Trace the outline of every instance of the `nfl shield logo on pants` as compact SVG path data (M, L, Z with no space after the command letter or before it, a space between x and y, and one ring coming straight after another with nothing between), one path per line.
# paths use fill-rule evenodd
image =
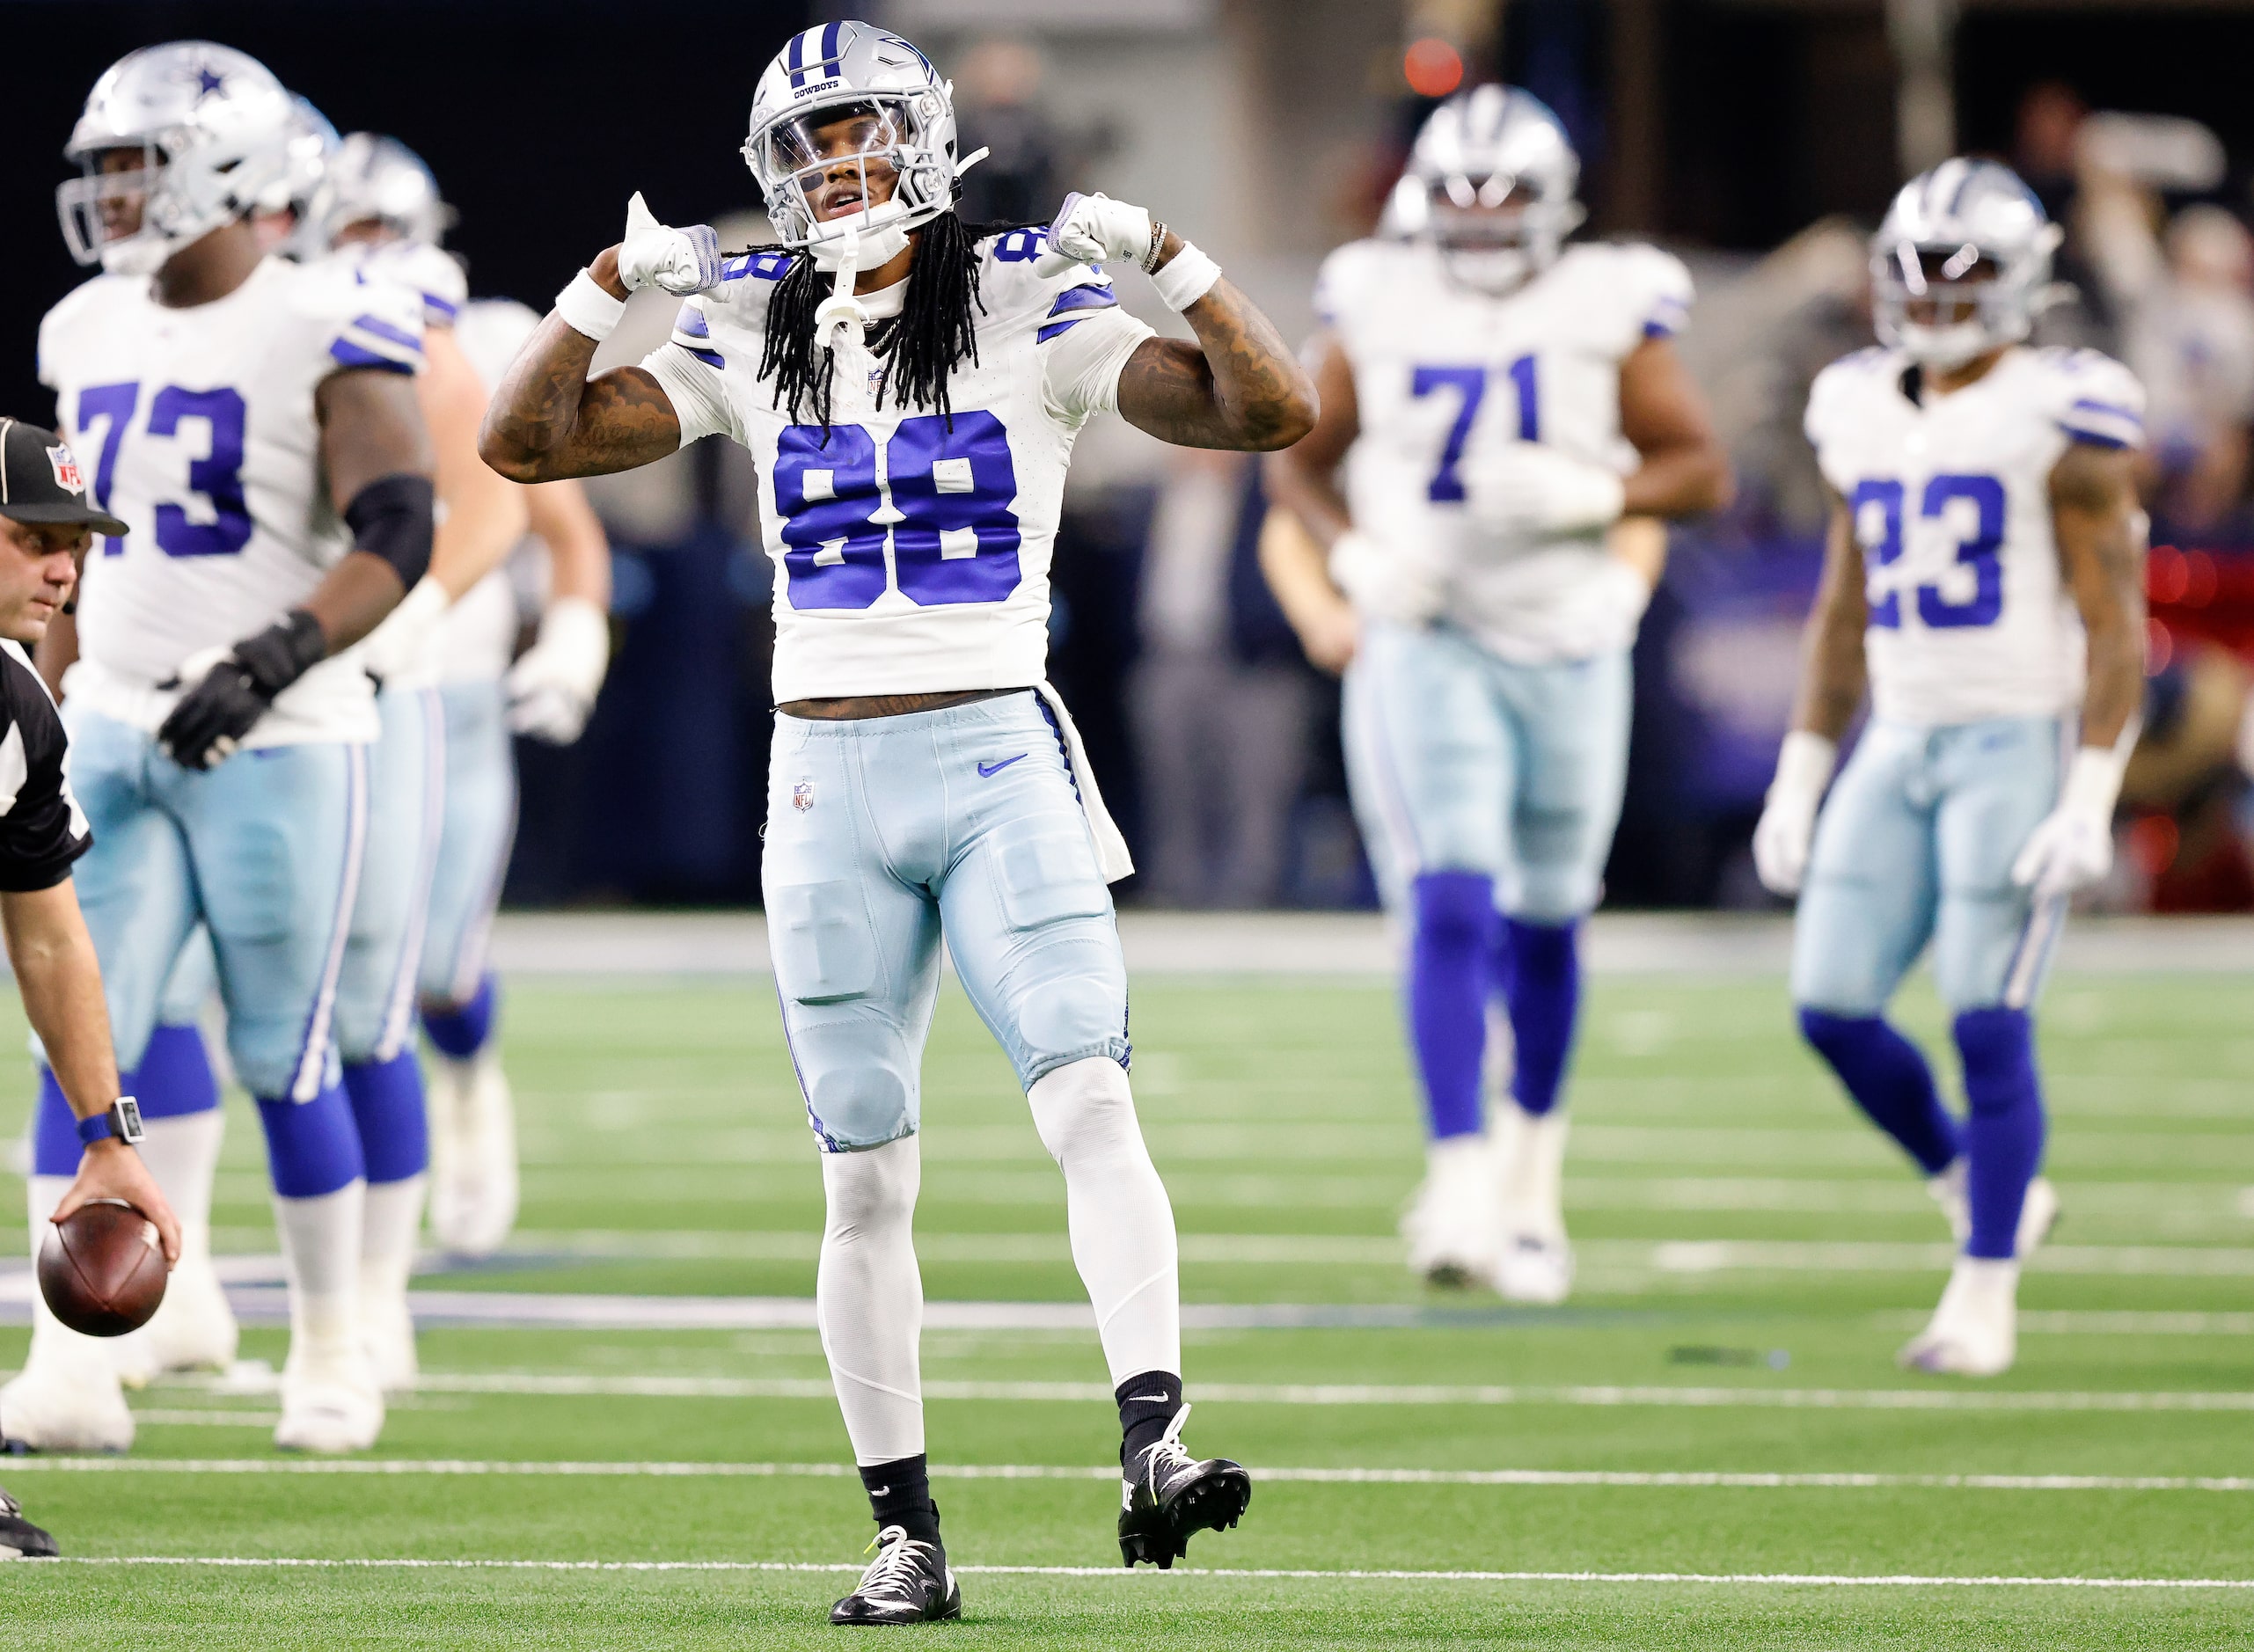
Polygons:
M810 780L803 779L795 784L793 789L792 802L794 808L801 813L809 811L814 805L814 786Z

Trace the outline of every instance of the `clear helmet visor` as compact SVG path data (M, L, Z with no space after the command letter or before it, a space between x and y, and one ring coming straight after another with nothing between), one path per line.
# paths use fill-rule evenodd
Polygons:
M936 99L875 98L795 113L764 128L746 146L746 155L771 202L815 231L817 226L853 221L866 227L901 215L884 211L901 194L904 178L913 178L921 187L910 191L919 197L933 194L940 180L920 177L934 166L930 117L940 110ZM933 105L929 113L917 106L926 100Z
M1936 368L1955 368L2024 334L2027 328L2011 304L2016 293L2002 265L1972 245L1952 247L1917 246L1906 242L1881 252L1874 259L1874 299L1883 329L1914 359Z

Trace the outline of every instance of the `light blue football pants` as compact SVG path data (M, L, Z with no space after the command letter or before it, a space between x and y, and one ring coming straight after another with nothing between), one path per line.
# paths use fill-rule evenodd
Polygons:
M1502 910L1529 922L1559 925L1585 916L1597 903L1623 793L1632 705L1632 672L1626 651L1572 662L1528 665L1501 661L1461 632L1444 625L1419 630L1379 624L1369 625L1345 680L1343 726L1350 791L1387 909L1404 915L1411 885L1425 872L1474 872L1494 878Z
M1128 1060L1126 978L1113 910L1057 728L1033 692L1027 691L940 711L840 722L776 716L763 872L770 939L788 1043L816 1133L831 1152L878 1147L918 1128L920 1060L935 1002L942 937L968 995L1028 1088L1050 1071L1094 1056Z
M498 680L446 683L438 691L443 713L443 818L421 957L420 991L424 1001L438 1005L462 1005L475 996L485 971L493 925L509 859L516 822L516 777L503 683Z
M368 837L339 984L335 1020L340 1054L347 1065L390 1061L405 1050L413 1026L415 981L422 949L426 910L437 859L443 782L442 714L436 689L386 689L377 697L383 733L369 754Z
M208 931L199 923L192 931L172 968L162 991L156 1024L172 1027L197 1025L205 1004L217 990L216 967Z
M310 1100L338 1078L333 1018L349 910L366 833L366 749L344 743L316 743L242 751L209 772L185 770L161 753L149 733L68 705L73 786L92 829L94 844L75 869L77 895L99 955L120 1070L138 1067L175 961L199 919L209 927L227 1016L229 1051L239 1079L259 1098Z
M2030 717L1928 728L1873 721L1841 772L1819 815L1795 926L1792 989L1796 1004L1843 1016L1878 1015L1929 940L1939 996L1953 1012L1999 1005L2024 1009L2038 991L2064 922L2065 902L2038 903L2010 880L2010 867L2034 828L2056 806L2067 727L2056 719Z

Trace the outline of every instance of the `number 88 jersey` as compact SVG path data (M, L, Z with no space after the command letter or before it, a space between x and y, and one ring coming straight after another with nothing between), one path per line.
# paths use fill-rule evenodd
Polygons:
M726 433L755 456L767 552L776 565L773 694L779 704L800 698L1034 686L1046 675L1050 561L1075 435L1095 413L1116 407L1119 370L1152 329L1121 311L1101 270L1077 266L1052 278L1034 274L1044 232L1020 229L981 241L976 361L958 362L948 377L950 414L877 398L881 358L848 347L835 358L830 426L795 419L758 373L767 308L792 255L767 251L728 260L719 285L683 303L672 339L642 362L669 394L687 442ZM879 322L898 314L907 281L861 297Z
M1920 395L1911 361L1899 352L1869 348L1828 366L1813 384L1804 423L1826 479L1848 506L1863 561L1869 614L1866 654L1874 715L1889 721L1933 727L1998 718L2063 715L2079 706L2084 688L2085 635L2060 568L2049 488L2053 468L2075 442L2114 450L2142 444L2144 391L2125 366L2095 351L2014 347L1980 379L1945 396Z

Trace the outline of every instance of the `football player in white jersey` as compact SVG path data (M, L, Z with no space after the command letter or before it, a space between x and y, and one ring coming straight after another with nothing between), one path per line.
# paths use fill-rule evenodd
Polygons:
M1643 245L1563 244L1579 219L1577 157L1552 112L1524 91L1489 84L1450 99L1429 117L1387 214L1395 233L1338 248L1321 274L1314 355L1323 412L1313 437L1268 461L1271 497L1307 530L1270 545L1270 566L1297 543L1304 566L1277 579L1314 656L1334 662L1351 646L1344 715L1350 783L1386 903L1408 932L1406 1020L1428 1115L1428 1177L1405 1224L1413 1269L1436 1283L1488 1282L1513 1300L1559 1302L1571 1282L1560 1191L1566 1121L1561 1093L1578 1012L1577 926L1596 903L1624 786L1630 710L1629 651L1656 574L1653 523L1716 508L1731 491L1727 460L1672 341L1692 300L1689 275L1674 258ZM1491 1002L1499 997L1514 1047L1511 1097L1483 1128L1481 1100ZM1334 603L1316 558L1327 552L1329 579L1350 598L1360 624L1350 632L1321 611Z
M2021 179L1996 163L1954 158L1904 186L1872 245L1872 275L1881 347L1842 358L1814 381L1804 424L1834 498L1824 575L1807 628L1801 691L1753 844L1758 872L1774 891L1800 895L1791 981L1802 1029L1858 1104L1925 1172L1962 1248L1933 1321L1902 1350L1903 1363L1931 1371L1993 1376L2013 1363L2018 1260L2048 1227L2056 1202L2037 1176L2045 1133L2031 1014L2073 890L2102 877L2111 863L2111 816L2143 691L2142 524L2132 482L2133 451L2141 445L2143 391L2125 367L2095 352L2026 347L2060 234ZM1962 1065L1969 1116L1961 1125L1942 1103L1924 1056L1883 1018L1897 984L1928 944ZM1835 754L1868 686L1871 718L1834 785Z
M1068 717L1045 682L1049 566L1067 463L1078 430L1107 410L1175 443L1259 450L1298 440L1314 417L1314 389L1272 326L1204 255L1138 207L1073 194L1048 229L970 231L952 210L962 169L948 86L915 47L868 24L843 21L798 34L760 77L745 149L783 246L722 261L711 229L667 230L634 197L626 238L567 287L494 399L482 450L523 481L630 469L720 432L753 452L777 580L774 740L763 878L786 1030L821 1153L829 1207L816 1294L835 1387L880 1531L878 1559L831 1615L838 1623L907 1622L960 1613L928 1483L917 1351L922 1299L910 1229L918 1177L918 1071L946 939L966 990L1017 1068L1039 1132L1065 1174L1072 1253L1094 1305L1123 1422L1122 1556L1170 1566L1194 1531L1235 1523L1251 1491L1241 1467L1184 1450L1175 1247L1170 1206L1143 1142L1128 1083L1125 977L1107 883L1131 869ZM635 367L587 378L589 359L637 287L687 294L672 340ZM1139 262L1198 342L1160 340L1120 309L1099 263Z
M73 255L106 271L65 298L41 324L39 364L73 442L93 457L96 495L132 532L90 559L66 680L76 784L96 834L79 888L102 966L121 1069L137 1066L175 957L199 920L212 932L234 1070L256 1099L268 1147L292 1299L292 1338L275 1439L285 1447L339 1451L372 1444L384 1414L356 1322L364 1165L333 1038L334 994L365 833L365 747L378 727L369 681L352 647L394 609L429 561L434 508L428 443L413 384L422 363L420 312L401 290L265 257L251 216L288 167L289 94L251 57L204 41L134 52L99 80L66 151L85 172L57 194ZM42 1322L25 1372L6 1391L11 1430L36 1445L123 1448L133 1432L106 1351ZM151 1168L169 1193L177 1162L152 1152Z

